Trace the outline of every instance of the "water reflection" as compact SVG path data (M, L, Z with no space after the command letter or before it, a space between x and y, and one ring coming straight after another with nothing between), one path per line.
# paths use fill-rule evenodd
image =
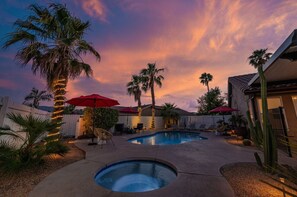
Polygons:
M195 140L200 140L207 139L200 136L199 133L187 132L181 132L175 131L177 132L159 132L153 135L136 138L129 140L129 142L137 144L157 145L158 145L179 144Z

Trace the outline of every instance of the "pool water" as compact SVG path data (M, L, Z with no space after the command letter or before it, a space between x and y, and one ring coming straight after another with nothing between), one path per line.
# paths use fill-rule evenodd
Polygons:
M97 184L102 186L113 191L124 192L143 192L158 189L167 185L177 177L176 172L170 167L164 164L158 162L152 161L124 161L126 162L117 163L107 167L98 172L95 177L95 181Z
M190 132L176 131L170 131L168 132L159 132L152 135L134 138L127 140L130 142L136 144L156 145L161 145L180 144L196 140L203 140L208 138L201 137L199 133Z

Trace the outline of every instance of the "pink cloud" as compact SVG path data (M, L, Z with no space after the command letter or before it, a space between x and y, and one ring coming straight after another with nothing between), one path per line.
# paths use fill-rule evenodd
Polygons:
M94 79L104 85L98 89L99 93L119 100L122 105L135 105L133 98L126 95L126 84L130 79L132 74L136 74L150 62L157 62L158 67L165 67L163 88L156 88L157 105L161 105L165 102L172 102L183 108L193 111L196 99L206 92L206 88L199 81L199 76L204 72L210 73L215 77L210 84L211 87L219 86L223 92L227 92L227 78L231 76L255 72L254 68L248 65L247 58L254 49L269 47L272 53L290 33L297 24L294 11L297 6L296 1L280 1L270 2L229 0L221 1L194 1L190 6L182 1L163 1L157 2L144 0L140 1L124 0L118 2L125 14L130 14L136 18L142 18L146 20L143 24L130 29L125 29L126 32L117 36L106 35L110 41L105 45L96 44L95 48L99 49L103 60L99 63L93 58L87 57L87 62L92 65L94 72ZM84 9L89 15L106 18L106 9L101 1L90 0L81 2ZM85 89L78 89L74 82L69 82L68 90L70 96L77 96L87 93ZM143 103L151 103L150 92L142 96ZM122 91L117 93L114 89ZM111 20L109 25L113 25Z
M107 21L107 9L105 5L103 4L102 0L76 0L77 3L81 4L84 11L90 16L98 18L102 21L105 22Z
M18 87L18 85L14 82L10 80L2 79L0 79L0 88L9 89L17 89Z

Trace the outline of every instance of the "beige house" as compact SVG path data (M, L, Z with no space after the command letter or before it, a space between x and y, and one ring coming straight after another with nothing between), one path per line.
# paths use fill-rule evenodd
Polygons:
M276 51L263 67L264 73L267 80L268 104L270 119L273 127L279 135L286 133L289 137L297 139L297 30L295 29ZM244 115L249 108L253 120L261 120L261 112L262 114L261 106L260 83L259 75L256 73L252 74L230 77L228 80L228 91L229 107L238 108Z

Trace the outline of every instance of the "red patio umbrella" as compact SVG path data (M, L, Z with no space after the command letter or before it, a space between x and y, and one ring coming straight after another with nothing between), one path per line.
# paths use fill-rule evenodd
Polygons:
M223 113L236 111L240 111L238 109L234 109L226 106L222 106L215 108L209 111L211 113ZM224 117L224 113L223 115L223 121L225 121Z
M118 101L116 100L101 96L102 95L95 94L91 94L91 95L76 97L77 98L73 98L65 102L76 106L85 106L94 108L101 107L110 107L115 105L119 105Z
M126 107L121 109L120 108L119 112L124 113L132 114L137 113L139 112L131 107Z
M216 113L214 112L221 113L227 112L240 111L238 109L234 109L226 106L222 106L215 108L209 111L210 112Z
M118 101L113 99L108 98L97 94L92 94L90 95L77 97L69 100L65 102L76 106L81 106L92 107L93 109L101 107L110 107L115 105L119 105ZM94 138L92 136L92 142L90 145L94 144L93 142ZM94 122L93 120L93 133L94 131ZM93 119L94 121L94 117L93 115Z

